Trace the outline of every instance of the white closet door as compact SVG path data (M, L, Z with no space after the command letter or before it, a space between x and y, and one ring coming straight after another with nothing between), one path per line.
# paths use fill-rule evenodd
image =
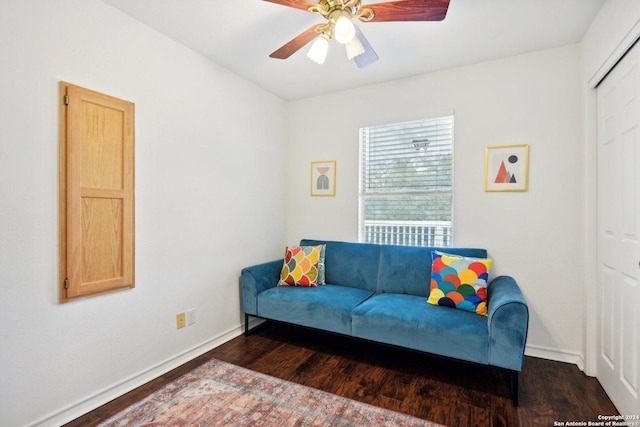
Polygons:
M600 85L597 90L598 114L598 287L599 332L598 347L597 377L622 415L640 415L640 314L640 92L640 43L627 53Z

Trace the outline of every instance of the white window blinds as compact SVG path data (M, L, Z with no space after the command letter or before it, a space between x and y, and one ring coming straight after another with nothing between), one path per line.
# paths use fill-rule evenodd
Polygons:
M360 241L376 243L427 246L452 246L453 176L453 140L454 116L449 116L424 120L360 128L360 153L361 163L360 186Z

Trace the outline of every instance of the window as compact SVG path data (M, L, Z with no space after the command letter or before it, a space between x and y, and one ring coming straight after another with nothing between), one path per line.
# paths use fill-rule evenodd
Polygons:
M424 246L452 246L452 228L453 196L453 139L454 117L448 116L416 121L360 128L360 151L361 167L360 171L359 224L360 241L373 243Z

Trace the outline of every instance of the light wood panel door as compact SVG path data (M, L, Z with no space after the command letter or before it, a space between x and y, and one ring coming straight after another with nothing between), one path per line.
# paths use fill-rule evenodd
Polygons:
M134 234L134 105L129 102L63 82L60 86L62 99L61 122L61 180L61 267L62 275L61 301L118 289L134 287Z
M597 89L598 115L598 245L599 327L597 377L622 415L640 415L640 235L640 46L636 45L616 66Z

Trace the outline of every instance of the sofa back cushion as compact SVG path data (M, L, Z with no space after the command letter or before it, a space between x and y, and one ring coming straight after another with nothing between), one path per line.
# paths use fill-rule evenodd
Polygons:
M326 244L325 253L325 280L327 284L340 285L354 287L374 292L377 288L378 272L381 246L374 244L347 242L325 241L319 240L303 239L300 243L301 246L313 246L322 244Z
M472 248L442 248L388 245L303 239L300 243L301 246L312 246L325 244L325 272L327 284L349 286L381 293L392 293L405 294L428 297L430 290L432 255L433 250L444 251L448 253L477 258L486 258L488 252L484 249Z
M381 293L390 293L407 294L428 297L430 290L432 255L432 250L446 251L447 253L478 258L484 258L488 255L486 249L470 248L443 248L385 245L380 245L380 261L376 292Z

